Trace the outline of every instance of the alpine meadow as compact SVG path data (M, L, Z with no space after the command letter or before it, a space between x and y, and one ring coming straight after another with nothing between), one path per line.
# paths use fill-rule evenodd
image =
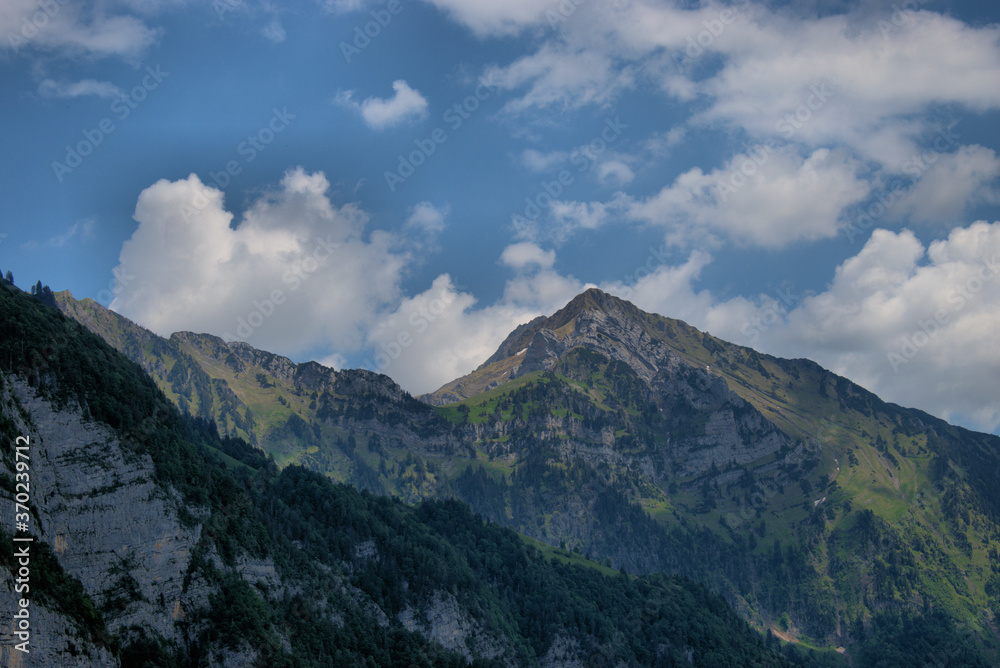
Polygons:
M458 667L489 668L988 668L1000 665L1000 8L972 0L807 0L210 0L7 0L0 4L0 119L3 130L0 238L0 665L21 668Z

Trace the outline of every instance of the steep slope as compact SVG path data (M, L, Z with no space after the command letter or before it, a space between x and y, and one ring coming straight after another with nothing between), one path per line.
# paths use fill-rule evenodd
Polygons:
M959 637L947 625L960 623L982 644L991 645L1000 592L997 519L998 438L956 428L925 414L889 404L807 360L780 360L706 335L681 322L643 312L630 304L592 289L556 313L519 327L482 367L423 399L438 404L433 410L414 401L386 378L367 372L312 370L242 344L226 344L208 335L176 334L167 343L246 406L259 444L284 462L298 461L338 480L411 500L456 495L484 516L572 554L585 554L631 572L683 573L722 592L748 620L806 642L862 648L889 610L901 613L900 635L931 609L943 614L932 618L944 637ZM120 317L96 308L97 331ZM159 364L140 354L136 361L155 371ZM158 378L162 386L173 368L166 363Z
M296 463L327 473L330 477L371 491L393 493L412 503L431 495L448 475L421 464L427 458L448 468L461 467L462 454L475 456L468 444L456 435L456 429L423 403L412 398L387 377L364 370L335 371L313 362L295 364L288 358L261 351L241 342L227 343L213 335L178 332L165 340L87 298L77 302L68 291L56 294L58 308L109 343L149 373L160 389L180 408L194 416L214 421L222 435L244 438L274 457L280 467Z
M12 447L0 453L0 500L6 518L15 518L15 501L28 507L27 527L0 526L1 628L13 629L18 596L31 595L35 613L27 654L4 646L6 665L227 665L314 666L340 665L493 666L676 665L789 666L719 598L681 578L607 576L592 568L558 564L508 530L484 523L457 501L426 502L412 509L393 499L361 493L294 465L282 471L240 440L221 438L208 424L180 414L139 369L100 340L27 295L2 286L0 298L0 433L5 441L29 443L31 499L17 497L16 475L26 473ZM12 560L13 539L32 538L32 588L26 594L12 590L22 568Z
M594 350L629 366L646 384L660 366L681 362L725 381L726 385L790 438L818 446L821 473L837 482L850 498L862 497L864 505L889 522L899 521L907 507L926 494L941 495L956 484L968 487L968 493L951 490L993 521L1000 519L1000 481L995 474L1000 466L1000 438L956 427L918 410L903 408L883 401L869 391L806 360L786 360L770 356L705 335L682 322L642 312L630 304L592 288L550 318L537 320L515 331L491 358L470 376L497 387L539 369L554 369L568 354L578 349ZM438 404L447 397L468 395L474 384L460 378L422 400Z
M530 473L537 481L565 477L553 465L560 461L592 461L601 443L606 447L602 471L617 457L627 471L642 472L624 492L669 527L677 523L709 528L734 541L740 553L753 555L755 576L728 565L727 577L751 608L786 609L798 630L848 643L887 605L913 610L927 604L944 610L992 638L1000 590L997 565L1000 438L957 428L924 413L883 402L873 394L807 360L782 360L716 339L681 322L643 312L628 303L591 289L549 318L539 318L517 329L478 370L421 399L438 404L463 398L440 409L453 418L477 424L480 448L508 459L518 432L526 439L555 439L557 455ZM493 494L489 507L523 508L529 502L546 523L541 531L549 541L568 534L560 513L586 506L586 497L571 490L580 483L553 485L559 493L532 496L516 486L496 489L481 481L465 497ZM790 600L761 583L771 581L765 557L777 542L803 550ZM729 396L723 405L757 430L742 431L710 411L726 393L711 387L720 383L755 409L747 411ZM569 447L589 428L590 450ZM713 576L679 564L677 569L710 582ZM533 462L531 448L524 444L515 460ZM611 521L621 526L640 527L641 519L626 521L619 516ZM795 591L806 592L808 604L795 609ZM670 452L663 470L657 468L656 452ZM690 554L682 540L667 550ZM706 442L721 434L730 439L709 447ZM511 472L517 478L528 474L524 463ZM725 554L724 548L708 547L709 554ZM551 429L555 416L562 418L561 428Z

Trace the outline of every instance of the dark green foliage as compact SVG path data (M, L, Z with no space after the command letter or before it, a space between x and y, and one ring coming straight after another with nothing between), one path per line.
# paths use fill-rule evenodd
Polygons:
M478 510L485 519L503 524L508 523L507 512L507 487L506 480L496 481L488 474L482 466L468 468L450 484L459 498Z
M764 521L766 483L734 464L716 461L706 473L685 478L663 453L704 436L707 417L676 386L702 393L718 382L699 368L665 368L648 384L627 365L581 347L529 383L437 412L393 388L388 380L366 371L341 371L335 389L311 392L311 422L294 415L272 432L294 444L336 433L338 453L330 441L298 461L328 471L350 459L350 483L379 494L407 476L420 486L424 464L463 449L473 459L472 433L487 435L477 445L490 456L517 462L509 481L474 464L432 493L459 496L486 518L551 541L549 518L572 548L631 572L662 572L690 577L722 593L764 625L780 617L823 642L839 631L846 643L876 632L886 653L870 648L873 665L908 665L907 642L917 618L870 618L871 612L938 601L926 595L927 562L954 592L963 591L963 574L936 545L921 545L867 511L834 529L826 527L845 506L832 500L839 489L811 475L819 459L782 464L775 489L798 488L811 497L795 506L809 512L797 531L773 541L766 531L784 531L780 521ZM454 596L484 627L510 640L521 665L530 665L549 645L557 627L579 640L591 664L688 664L678 637L708 656L717 620L703 620L710 633L703 638L670 632L665 639L635 633L614 607L619 599L635 604L679 596L668 579L646 578L638 600L627 589L546 564L513 538L489 536L449 505L426 504L415 510L307 477L294 470L278 475L273 463L238 439L218 440L211 422L178 418L160 398L89 340L77 348L71 327L30 312L19 321L39 321L0 342L0 360L57 400L75 402L127 433L137 451L152 454L160 481L180 489L191 504L209 508L209 519L182 509L187 524L204 523L196 569L220 589L199 619L209 626L187 658L201 660L219 647L248 643L261 650L267 665L356 665L363 657L378 665L461 665L461 659L395 623L395 615L442 591ZM893 434L860 432L893 467L914 449L934 455L933 482L951 533L946 539L969 557L974 552L965 532L978 509L997 516L997 438L956 429L921 413L894 406L809 362L781 360L741 348L742 359L725 359L732 351L706 335L703 346L719 355L712 369L742 365L765 378L820 376L819 386L846 411L887 420ZM570 431L578 444L605 447L605 434L614 433L613 447L628 454L647 452L663 489L683 493L665 529L633 501L643 490L625 473L563 456L556 441ZM177 355L167 379L181 406L206 417L217 416L224 432L253 438L253 417L223 381L210 378L191 358ZM245 553L275 558L286 581L299 587L297 595L260 591L208 565L207 552L212 545L230 567ZM749 513L733 524L725 514L712 521L714 532L688 523L692 512L708 512L741 497ZM381 628L339 586L343 581L379 604L393 622ZM141 639L121 644L153 665L174 650ZM784 656L795 665L844 665L834 656L812 656L787 645ZM726 400L737 424L754 424L755 409L747 402ZM995 565L985 588L995 610L1000 601L1000 573ZM248 612L237 624L217 616L231 605ZM114 380L107 387L86 382L94 369ZM429 458L395 458L399 448L434 454ZM401 437L374 437L383 426L400 427ZM703 665L727 665L734 658L723 653ZM840 456L852 467L861 464L853 449ZM659 658L649 655L650 642L668 647ZM768 434L751 430L740 434L746 443ZM63 372L82 364L88 371L77 378ZM739 478L727 485L716 480L733 470ZM832 501L814 508L811 499L828 494ZM796 444L790 440L779 449L784 460ZM926 446L907 442L907 436L926 436ZM291 641L292 651L282 651L278 637ZM244 363L233 354L227 362L235 368ZM364 458L378 455L377 469Z
M186 664L183 653L176 649L171 647L159 637L150 636L143 628L133 627L126 632L127 639L124 641L120 656L120 660L123 667L146 668L169 668Z
M193 612L188 623L199 632L186 648L171 647L140 629L128 629L119 651L116 638L108 638L101 617L78 581L65 575L43 542L31 563L40 583L39 596L77 622L94 639L117 651L125 666L205 665L223 647L253 647L263 665L297 667L340 665L415 666L463 666L463 657L402 627L396 615L409 608L425 606L437 595L452 596L491 637L502 639L520 665L533 666L558 634L576 639L583 659L591 665L686 665L689 652L696 666L787 666L719 597L683 579L660 576L637 579L605 576L593 570L551 563L512 532L483 522L457 501L428 502L414 509L388 498L371 496L295 466L278 473L274 463L240 440L220 438L209 420L182 417L139 368L82 328L22 293L0 288L0 370L24 377L40 392L58 403L78 404L88 415L116 429L135 452L151 456L159 483L179 490L189 508L208 511L185 585L198 573L214 587L207 609ZM243 555L273 558L287 587L282 595L246 583L233 567ZM400 410L424 415L429 422L439 420L432 410L406 398ZM389 620L380 625L351 590L378 604ZM134 598L138 591L124 570L120 582L123 595ZM0 536L0 560L12 555L9 540ZM223 561L221 570L207 557L213 545ZM374 399L344 406L363 413ZM225 463L223 453L240 464Z
M218 504L212 506L215 513L207 528L218 537L235 536L249 545L252 552L261 554L262 546L255 544L260 532L253 524L247 503L240 503L234 492L251 484L246 473L226 472L220 468L205 466L205 448L235 449L234 442L220 439L208 422L182 416L142 370L103 341L55 309L32 307L32 300L19 291L7 288L0 291L0 370L24 377L42 394L61 404L73 403L80 406L86 415L117 430L136 451L148 453L152 457L160 483L174 486L191 505ZM262 459L250 457L258 466Z
M43 286L40 280L31 289L31 295L33 296L46 306L53 308L58 308L53 294L48 285Z
M97 645L107 647L113 651L117 650L117 639L109 634L102 616L78 579L66 573L47 543L36 540L28 544L30 552L30 589L18 594L34 602L40 602L64 615L76 625L78 633ZM0 566L15 574L18 566L14 557L15 545L10 534L0 527ZM18 543L18 549L26 543Z
M210 610L206 618L212 623L203 640L205 644L217 639L226 647L233 649L240 649L246 644L269 656L280 653L280 643L274 631L272 615L272 610L265 600L244 580L230 570L218 576L217 581L219 592L210 596Z
M385 492L384 488L379 477L379 473L364 460L360 456L354 455L352 458L353 471L350 480L351 484L360 489L368 491L377 494Z
M500 633L517 649L518 665L532 666L560 633L579 639L582 653L591 660L625 661L629 665L682 665L688 649L694 650L694 665L759 666L784 664L776 654L765 649L760 638L718 597L682 578L655 576L638 579L605 576L592 569L549 562L514 533L476 519L466 505L453 501L428 501L411 510L397 501L371 496L344 486L333 486L318 474L291 466L280 474L264 503L274 515L273 525L295 543L281 550L292 566L300 550L318 562L352 561L351 583L374 599L391 618L409 606L424 604L437 592L449 592L487 628ZM358 545L371 545L373 557L355 557ZM370 628L367 635L385 633Z
M856 653L858 663L866 668L895 668L903 666L960 666L964 668L986 668L990 665L979 653L978 644L968 632L958 628L952 620L940 612L933 611L921 616L888 612L877 615L868 638L861 643Z

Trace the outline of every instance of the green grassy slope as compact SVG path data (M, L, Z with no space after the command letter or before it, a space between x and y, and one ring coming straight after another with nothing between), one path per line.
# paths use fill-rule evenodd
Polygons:
M181 666L210 664L216 647L253 647L263 666L377 665L442 666L468 665L461 654L404 625L404 618L420 620L434 600L452 600L474 636L478 666L502 665L489 657L497 650L515 665L534 666L558 642L588 665L788 666L788 661L770 647L717 596L682 578L658 576L630 578L571 563L529 545L513 532L481 521L457 500L429 501L414 507L353 489L294 465L280 471L273 461L238 439L222 438L204 422L182 414L138 367L95 336L25 294L0 285L0 373L21 376L51 401L79 405L87 414L113 428L137 454L151 456L159 484L172 486L190 506L205 507L208 512L191 567L214 585L205 608L191 612L188 622L193 635L184 644L168 644L151 628L133 628L130 639L110 639L123 665ZM246 557L271 560L287 587L279 591L249 585L237 566ZM67 596L84 597L70 586Z
M542 326L564 338L583 309L607 308L609 299L652 340L663 344L693 368L710 370L790 437L810 445L805 454L816 464L799 484L768 488L751 487L751 494L741 494L738 483L716 495L708 508L698 490L634 485L632 493L647 512L667 526L686 520L745 543L756 554L765 554L772 540L804 546L818 576L816 598L829 601L830 619L838 629L829 635L848 636L850 623L872 619L876 611L895 604L911 608L927 605L946 611L991 639L1000 600L1000 566L994 556L1000 549L1000 475L1000 438L955 427L924 413L884 402L868 391L810 361L781 359L717 339L680 321L642 312L631 305L591 291L574 300L577 304L512 335L493 359L475 372L476 385L500 384L478 395L461 378L448 385L450 393L471 395L438 409L453 421L464 413L471 423L513 419L508 402L524 384L539 381L540 371L507 382L512 355L525 348ZM555 379L566 383L565 394L587 399L607 413L606 398L613 383L603 370L566 375L569 355L553 369ZM638 403L622 407L632 413L641 408ZM553 416L565 416L568 409L553 409Z
M195 388L207 385L219 429L255 438L282 465L300 463L363 488L395 494L410 502L434 496L460 495L485 516L552 543L638 569L665 568L710 582L739 604L745 617L807 643L858 645L879 615L889 608L916 614L933 607L991 643L1000 594L998 511L998 438L957 428L918 411L897 407L807 360L783 360L722 341L678 321L647 313L605 295L589 291L557 315L518 329L491 360L468 379L457 379L447 390L465 399L432 409L406 403L409 398L367 381L315 391L275 371L266 353L245 367L225 361L212 337L174 335L164 352L109 314L94 308L94 329L138 356L177 404L205 405ZM716 472L683 475L671 460L673 443L697 437L709 427L698 413L670 412L629 369L582 349L570 350L553 369L508 380L519 353L543 325L565 341L582 309L613 308L638 324L645 337L671 350L694 371L707 368L799 446L737 467L721 461ZM235 398L235 408L220 409L227 391ZM645 463L644 452L663 453Z

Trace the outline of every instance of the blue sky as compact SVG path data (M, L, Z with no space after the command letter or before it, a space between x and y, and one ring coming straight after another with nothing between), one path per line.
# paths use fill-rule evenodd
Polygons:
M414 393L428 391L482 363L515 325L554 310L591 284L740 344L787 357L809 357L897 403L915 406L967 426L995 432L1000 426L1000 375L999 158L1000 36L995 6L985 2L672 3L649 0L397 0L313 0L276 4L251 0L113 0L85 3L10 0L0 10L3 152L0 266L24 286L37 281L97 300L165 336L177 330L207 331L292 357L382 370Z

